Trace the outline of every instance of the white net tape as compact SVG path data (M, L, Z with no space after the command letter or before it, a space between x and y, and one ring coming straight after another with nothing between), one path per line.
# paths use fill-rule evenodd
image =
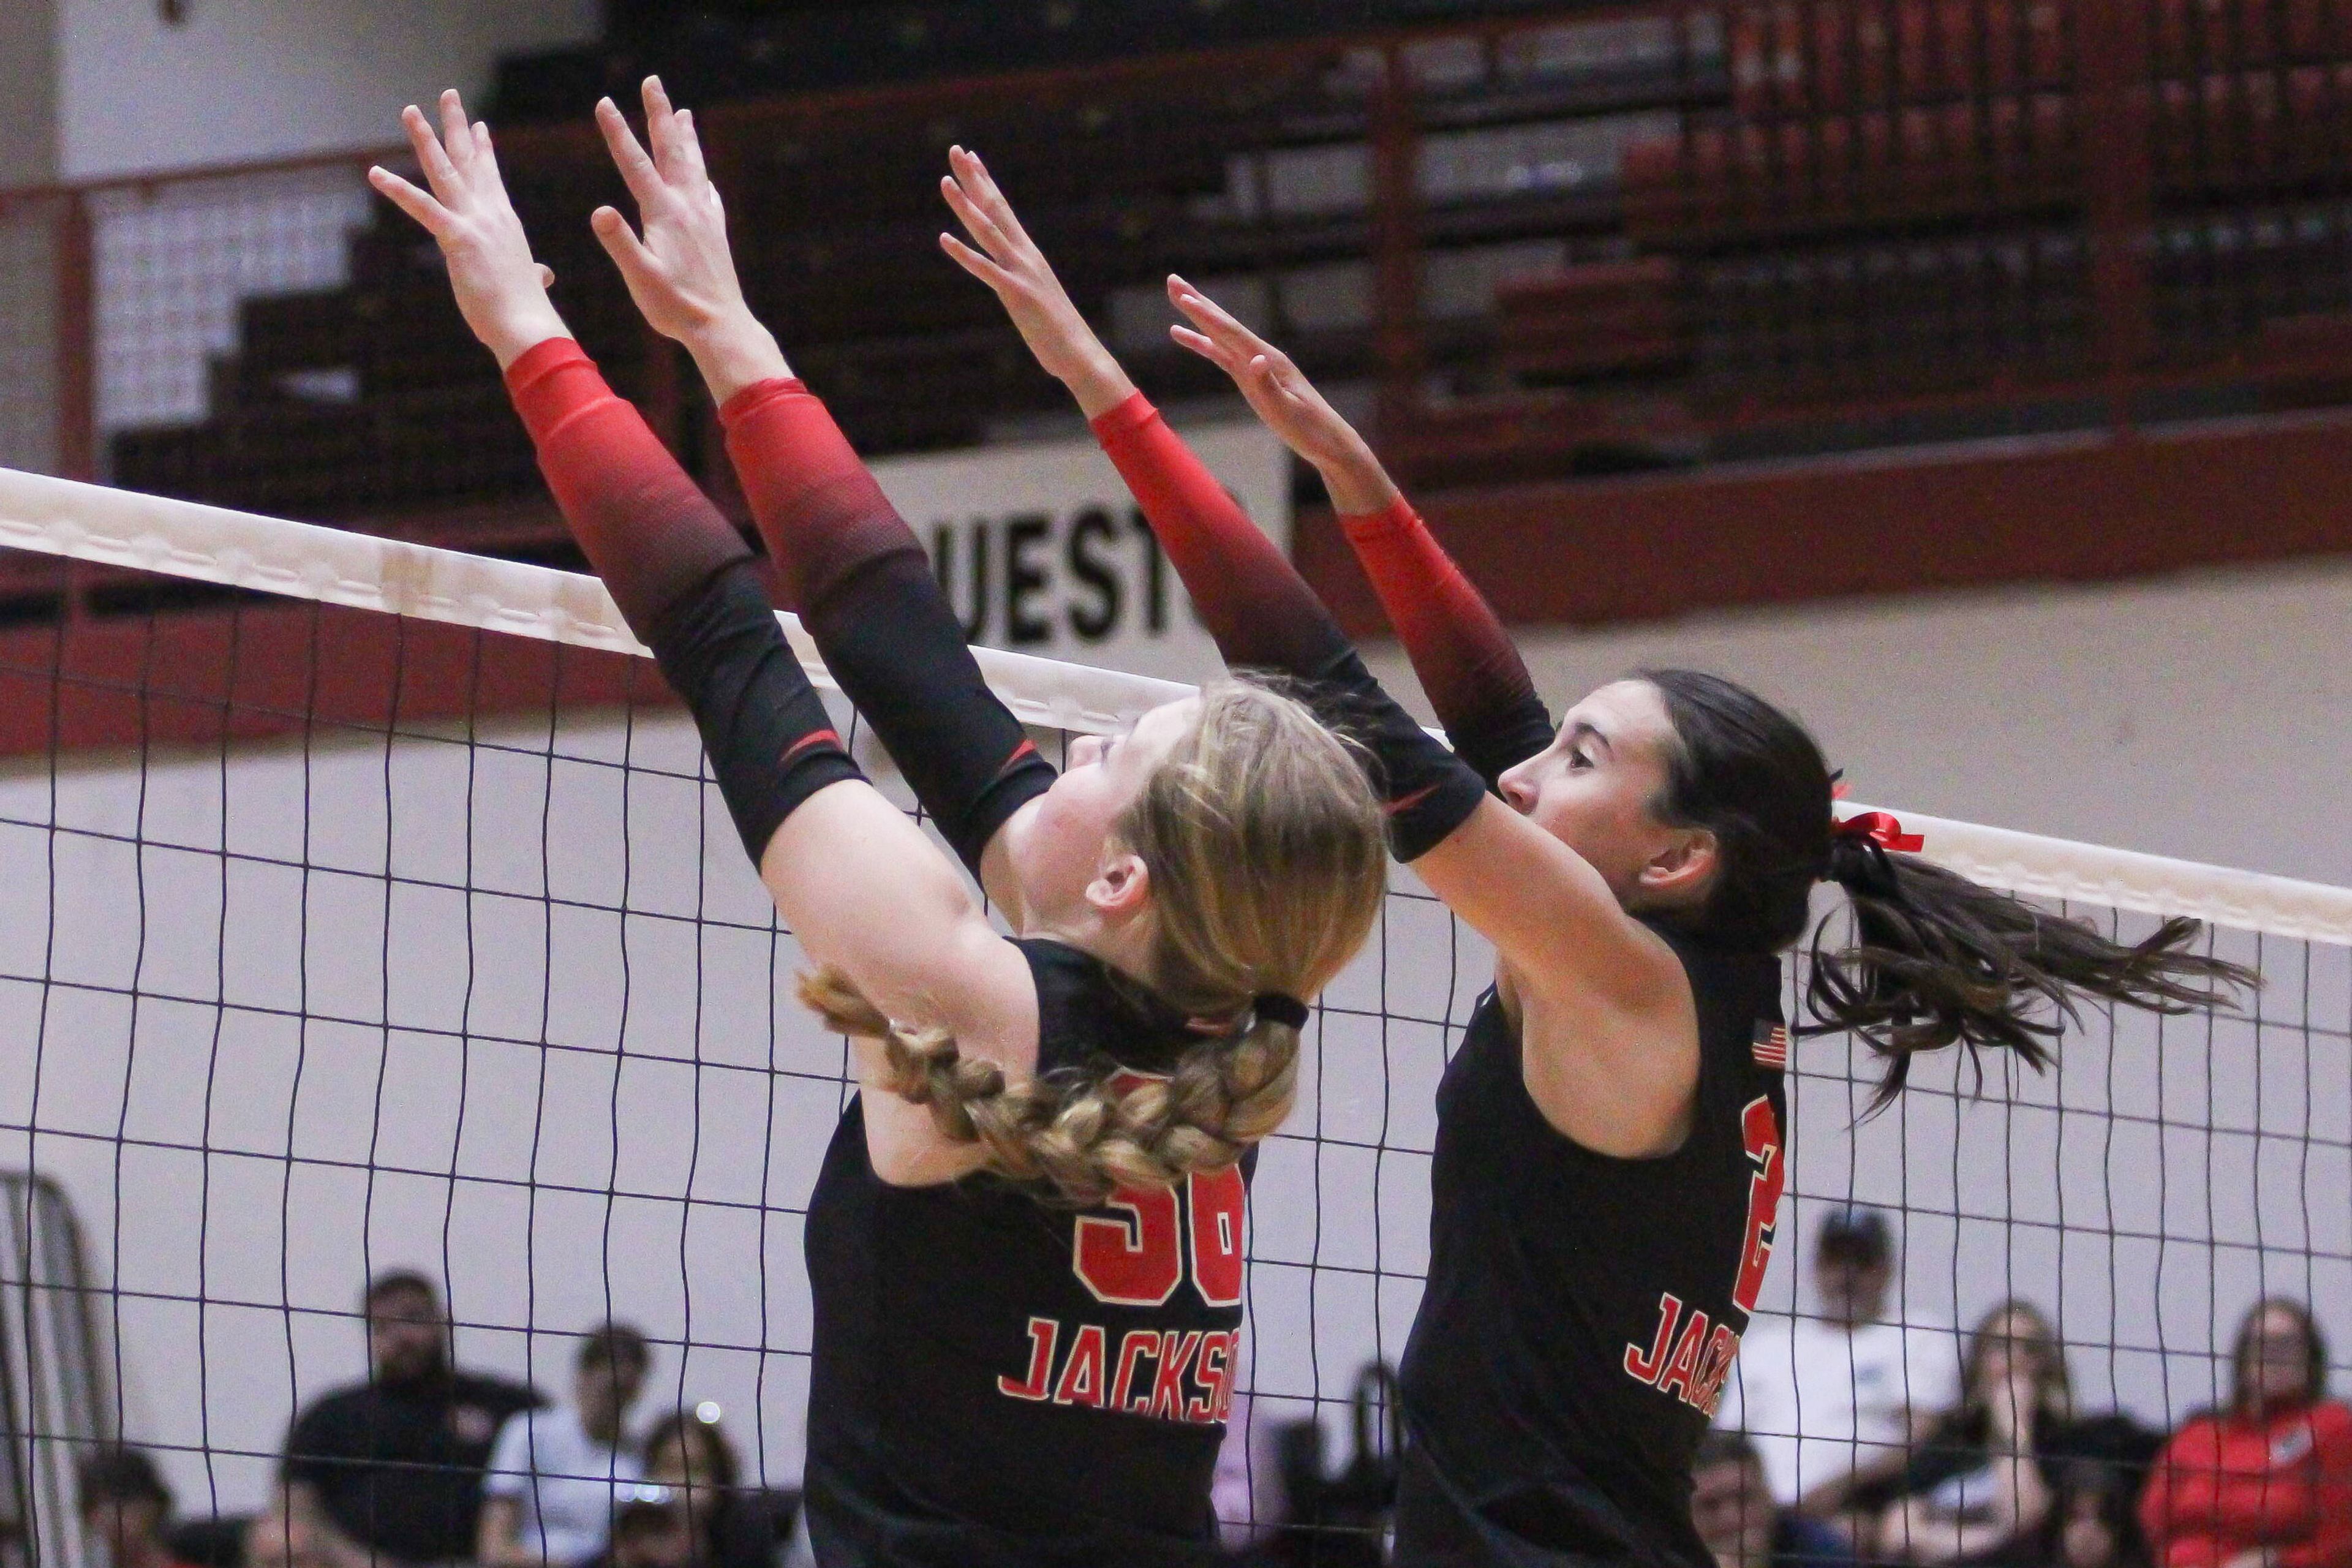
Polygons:
M0 546L608 651L645 655L600 582L582 574L0 468ZM1910 814L1899 814L1906 830L1923 837L1923 856L1988 884L2026 895L2092 902L2136 913L2186 914L2220 926L2352 945L2352 889ZM1112 731L1189 689L1163 680L997 650L975 650L986 679L1025 723L1087 734ZM812 677L824 689L837 690L794 616L778 616Z

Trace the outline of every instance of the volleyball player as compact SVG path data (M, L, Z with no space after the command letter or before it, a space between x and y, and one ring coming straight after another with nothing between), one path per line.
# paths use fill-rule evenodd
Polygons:
M1058 779L984 684L912 538L733 292L723 224L686 121L648 89L656 160L623 158L646 221L644 241L595 221L655 321L687 338L750 448L775 468L746 473L771 548L835 671L1022 939L999 937L948 858L860 775L785 642L741 542L571 339L502 186L488 132L445 94L439 136L413 107L404 119L431 193L378 168L370 178L440 243L462 314L499 361L557 500L585 552L695 718L729 809L779 909L818 965L803 995L856 1037L859 1094L840 1120L811 1202L805 1237L814 1303L806 1513L824 1564L1195 1563L1212 1553L1208 1495L1239 1330L1247 1154L1287 1110L1306 1005L1365 938L1384 892L1384 818L1357 754L1291 698L1235 681L1150 711L1118 740L1076 742ZM1435 810L1475 810L1479 785L1432 743Z
M1227 370L1262 419L1318 469L1455 748L1496 792L1415 863L1432 890L1497 947L1496 985L1481 999L1439 1089L1429 1279L1401 1370L1409 1437L1397 1517L1397 1560L1407 1564L1712 1563L1690 1518L1691 1466L1761 1287L1786 1169L1780 953L1803 937L1812 886L1829 879L1850 898L1860 941L1837 950L1814 936L1809 1008L1825 1029L1853 1029L1888 1059L1881 1099L1899 1091L1913 1055L1952 1044L2008 1048L2040 1067L2060 1031L2036 1005L2065 1008L2077 993L2166 1011L2203 1004L2245 973L2185 951L2198 928L2179 920L2128 948L1911 857L1891 821L1833 822L1831 775L1814 742L1795 721L1732 682L1686 670L1654 670L1589 693L1555 731L1499 621L1433 541L1362 441L1279 353L1179 279L1170 279L1179 341ZM943 191L971 242L941 236L948 253L997 293L1042 364L1068 386L1137 496L1230 663L1314 675L1362 667L1313 592L1145 402L1073 306L978 158L956 150Z

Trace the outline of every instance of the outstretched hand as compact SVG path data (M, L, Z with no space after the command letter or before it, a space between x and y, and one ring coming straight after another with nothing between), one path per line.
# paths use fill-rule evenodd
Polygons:
M709 179L690 110L674 108L657 77L647 77L641 88L650 154L611 99L601 100L594 111L599 128L639 212L642 237L611 206L599 207L591 216L592 228L619 269L635 304L656 331L685 344L694 354L720 403L746 385L790 373L772 335L751 316L731 256L722 200Z
M430 191L378 165L368 170L371 185L430 232L443 253L461 316L504 368L538 342L571 334L546 295L553 274L534 260L526 234L506 192L486 123L468 122L459 94L452 89L439 98L441 126L438 135L421 110L411 104L403 112L403 122Z
M951 174L941 180L941 193L972 242L942 232L940 244L949 256L995 293L1042 368L1069 387L1090 420L1132 397L1135 388L1072 301L1035 242L1025 232L1010 205L978 155L956 145L950 152Z
M1322 473L1338 509L1344 514L1365 514L1381 510L1395 500L1398 492L1360 434L1339 414L1288 357L1182 279L1171 274L1167 285L1170 300L1192 325L1171 325L1171 339L1218 365L1233 378L1254 411L1294 452Z

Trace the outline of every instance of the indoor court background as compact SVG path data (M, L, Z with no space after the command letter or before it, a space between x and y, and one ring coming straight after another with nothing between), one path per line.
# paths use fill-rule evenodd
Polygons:
M2352 5L1969 2L1860 9L1965 16L1977 40L1935 102L2076 104L2062 158L2023 165L2089 187L2093 29L2136 18L2150 81L2225 83L2210 124L2143 126L2150 158L2194 147L2194 174L2113 212L2096 195L2021 196L1893 153L1818 227L1675 239L1695 206L1640 216L1625 149L1721 125L1853 122L1866 142L1871 92L1842 103L1800 39L1832 0L1776 5L1399 7L1398 31L1323 18L1267 76L1352 105L1346 123L1267 118L1169 179L1183 197L1110 196L1149 217L1101 274L1097 302L1144 353L1156 320L1137 302L1169 264L1230 282L1318 348L1352 405L1379 418L1441 530L1504 602L1556 709L1625 668L1688 662L1736 675L1788 705L1845 770L1858 799L2134 850L2352 886ZM800 1464L807 1288L798 1215L841 1097L842 1050L790 1000L795 963L650 669L582 655L575 700L493 634L433 641L436 667L471 673L385 724L396 675L356 615L174 596L135 574L1 559L0 1169L38 1171L68 1198L82 1236L108 1433L155 1449L184 1506L249 1511L262 1500L289 1413L362 1366L353 1305L369 1271L394 1265L447 1278L461 1363L562 1386L571 1336L608 1314L656 1340L657 1395L716 1402L767 1481L789 1486ZM41 0L0 27L46 28L46 51L0 41L0 80L47 124L0 145L0 464L563 565L524 447L461 342L424 311L352 327L328 308L413 272L341 156L452 77L488 89L495 58L623 38L630 7L192 4L183 23L129 0ZM2345 946L2218 932L2270 985L2253 1019L2085 1016L2045 1079L1924 1063L1901 1104L1856 1122L1874 1072L1843 1040L1797 1048L1790 1194L1767 1303L1801 1306L1812 1225L1832 1204L1900 1210L1906 1320L1961 1324L2021 1294L2055 1312L2081 1398L2167 1426L2215 1399L2217 1349L2257 1297L2310 1300L2344 1359L2352 1344L2352 963ZM1394 1359L1425 1264L1430 1096L1489 956L1401 878L1378 941L1325 999L1291 1126L1266 1148L1252 1213L1250 1371L1263 1409L1319 1409L1336 1429L1356 1369ZM871 450L961 449L984 437L1018 463L1071 433L1003 354L961 319L929 321L961 282L918 256L864 298L798 273L775 281ZM1949 297L1967 275L2010 279L1937 331L1833 342L1822 279L1865 289L1874 258ZM1160 107L1127 153L1149 158L1180 140L1183 95L1219 66L1021 65L1048 72L1055 126L1130 92ZM1225 473L1369 637L1361 585L1334 565L1328 517L1237 446ZM220 706L236 629L342 684L336 718ZM630 336L596 294L582 326L688 452L707 437L677 366ZM748 183L740 216L796 223L777 137L822 140L734 83ZM1660 355L1648 299L1577 303L1583 270L1672 255L1686 344ZM562 117L517 134L548 210L585 219L589 175ZM1107 656L1057 625L1030 652L1175 674L1181 608ZM1426 143L1401 206L1391 190L1399 122L1347 71L1405 72ZM890 181L943 126L970 135L982 84L908 88L935 118L877 156ZM2008 81L1990 40L2054 12L2058 55ZM2087 260L2112 228L2137 224L2144 276L2121 289ZM1048 152L1014 142L1045 205L1092 213ZM1182 367L1149 357L1181 416L1234 412ZM856 138L903 100L822 100L854 164ZM547 237L568 285L602 266L583 223ZM1580 362L1537 347L1543 330L1626 352ZM1918 292L1868 296L1871 319L1917 315ZM1395 338L1398 257L1422 336ZM1393 645L1366 648L1399 691L1413 689ZM1676 509L1700 521L1662 543L1643 527ZM463 416L446 426L398 401L431 396Z

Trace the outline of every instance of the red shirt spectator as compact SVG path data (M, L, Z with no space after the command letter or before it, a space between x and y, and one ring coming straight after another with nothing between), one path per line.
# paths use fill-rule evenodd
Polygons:
M2159 1568L2352 1568L2352 1406L2325 1397L2326 1351L2306 1308L2276 1299L2257 1305L2240 1331L2234 1352L2236 1388L2229 1409L2191 1420L2167 1446L2140 1504L2140 1516Z

